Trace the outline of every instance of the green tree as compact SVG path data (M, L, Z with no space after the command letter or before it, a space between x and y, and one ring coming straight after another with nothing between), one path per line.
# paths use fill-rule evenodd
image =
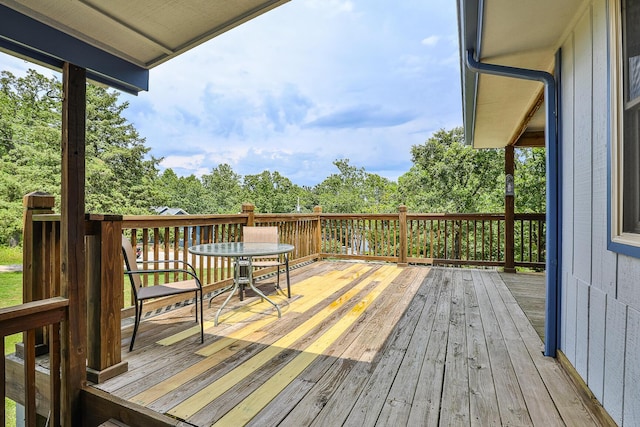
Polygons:
M17 77L7 71L0 74L0 244L21 235L22 196L33 191L44 191L55 196L58 207L60 202L61 156L61 84L57 79L46 77L30 69L24 77ZM87 96L86 207L88 211L103 213L146 213L156 197L154 191L159 159L147 158L149 151L133 126L122 117L123 111L128 107L128 103L119 103L118 94L92 85L87 85Z
M158 175L158 165L160 160L152 156L146 159L151 149L145 146L145 140L140 137L136 129L122 115L129 106L128 102L118 103L119 93L88 84L87 91L86 182L86 200L87 210L103 213L137 214L148 213L150 207L154 205L158 197L157 188L154 184Z
M157 182L157 188L160 195L157 199L159 205L165 205L174 208L180 208L191 214L204 214L211 213L210 209L212 204L207 191L203 186L200 180L193 175L186 177L178 177L173 170L169 168L163 172Z
M544 148L524 148L522 149L517 149L515 155L515 172L514 176L515 186L515 208L516 212L532 212L537 213L546 211L546 152Z
M297 205L297 198L300 191L300 187L296 186L287 178L283 176L277 171L273 172L266 170L259 174L244 176L243 187L246 201L254 204L257 212L268 213L286 213L295 212Z
M399 195L410 210L420 212L457 212L464 213L498 211L503 211L504 154L502 150L490 149L475 149L465 144L463 130L460 126L449 131L443 129L438 131L422 145L413 146L411 150L413 165L409 171L399 178Z
M398 210L394 201L396 188L395 183L378 175L369 173L363 168L359 168L350 164L348 159L339 159L332 162L338 169L339 173L331 175L315 187L313 191L317 199L317 203L322 206L324 212L345 213L358 213L388 212Z
M231 166L227 164L220 164L209 173L202 176L202 184L209 197L210 205L208 209L210 213L223 214L237 213L240 209L241 205L244 200L244 191L242 187L242 176L234 172Z

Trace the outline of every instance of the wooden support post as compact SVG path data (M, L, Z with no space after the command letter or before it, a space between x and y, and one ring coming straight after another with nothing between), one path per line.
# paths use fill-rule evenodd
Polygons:
M23 216L23 303L50 298L54 295L47 295L46 291L47 287L45 281L45 268L43 264L42 224L33 222L33 215L54 213L52 209L55 203L54 196L41 192L34 192L23 196L24 211ZM45 328L36 329L35 337L36 355L45 354L48 350Z
M322 250L322 206L315 206L313 209L314 214L317 215L317 219L315 233L315 250L319 261L323 258L321 256Z
M66 63L63 67L62 144L61 213L61 294L69 300L68 321L63 327L62 350L63 357L62 376L63 415L62 424L70 426L81 425L79 401L80 391L86 382L86 339L87 341L85 254L84 236L85 202L86 75L85 69Z
M399 223L400 231L398 251L398 265L403 267L408 265L407 258L408 258L407 249L407 238L408 234L407 231L408 227L407 222L407 207L401 204L398 209L399 211Z
M505 189L505 262L504 271L508 273L515 273L514 246L514 196L506 187ZM510 176L513 180L514 172L514 147L510 145L505 148L505 176ZM504 186L507 187L509 183Z
M89 219L97 224L98 234L86 237L87 261L87 327L88 331L87 342L87 379L94 383L101 383L128 370L128 362L122 362L121 351L121 312L123 293L123 265L121 252L122 215L90 215Z
M254 213L255 207L253 204L249 203L243 203L242 206L242 213L248 215L247 220L246 226L254 226Z

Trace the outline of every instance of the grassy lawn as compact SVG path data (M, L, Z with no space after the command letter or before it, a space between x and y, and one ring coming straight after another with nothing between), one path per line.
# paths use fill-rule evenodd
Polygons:
M22 272L8 272L6 273L0 273L0 308L15 305L22 303ZM5 398L6 426L16 426L15 411L15 403L11 400ZM22 334L15 334L5 338L5 354L14 352L16 343L22 341ZM0 251L0 259L4 260L14 258L5 258L5 251ZM20 263L13 261L7 262L0 262L0 264L9 264ZM21 255L17 258L21 259Z
M0 265L22 264L22 248L18 247L13 248L5 247L0 247Z
M15 305L22 303L22 272L7 272L5 273L0 273L0 308ZM19 247L14 248L4 247L0 247L0 265L22 264L22 249ZM11 400L5 399L6 426L16 426L15 411L15 403ZM22 334L16 334L5 338L5 354L14 352L16 343L22 341Z

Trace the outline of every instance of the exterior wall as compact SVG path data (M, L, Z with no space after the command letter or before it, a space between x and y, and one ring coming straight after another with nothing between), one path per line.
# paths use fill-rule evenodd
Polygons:
M632 426L640 425L640 260L617 254L607 250L608 177L609 123L609 31L608 0L593 0L562 44L561 109L562 202L562 269L561 348L600 402L619 425Z

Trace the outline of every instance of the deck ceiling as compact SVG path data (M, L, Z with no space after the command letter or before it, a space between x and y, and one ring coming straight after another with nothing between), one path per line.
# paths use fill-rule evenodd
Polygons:
M462 59L468 49L473 49L481 62L544 71L553 73L555 65L555 55L573 21L583 9L584 0L542 0L534 1L492 0L458 0L460 41ZM543 90L541 83L489 75L478 75L465 69L462 64L464 121L467 141L477 148L503 147L516 141L523 131L544 131L544 108L536 109Z
M146 71L164 62L284 3L289 0L191 0L187 2L178 2L174 0L79 0L53 1L31 0L0 0L0 49L11 54L50 66L58 65L56 61L67 61L87 68L88 72L118 81L137 72L146 75ZM136 83L122 81L131 86L130 91L146 90L146 87L136 87ZM87 48L78 54L79 46Z

